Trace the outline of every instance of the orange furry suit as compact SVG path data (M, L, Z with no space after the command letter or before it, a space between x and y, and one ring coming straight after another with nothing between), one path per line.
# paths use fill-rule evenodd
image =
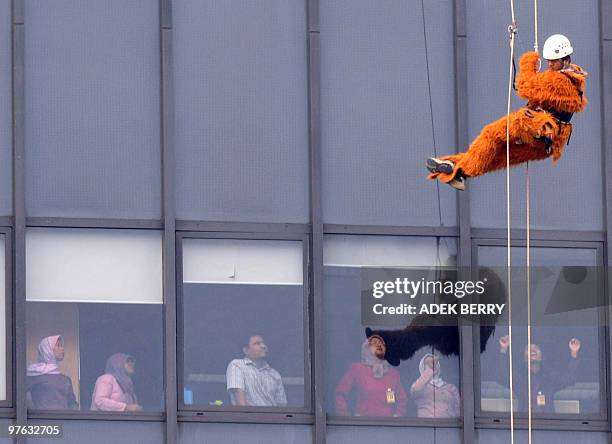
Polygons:
M586 83L586 73L577 65L571 64L563 70L538 72L539 57L536 52L527 52L520 58L520 69L516 80L517 94L528 101L528 105L510 114L510 165L516 165L527 161L540 160L552 156L554 161L559 159L571 134L571 125L569 121L573 113L583 111L588 103L584 93ZM451 173L434 172L427 177L448 183L459 177L470 178L506 167L506 115L498 120L486 126L472 143L467 152L441 157L442 161L451 161L454 165Z

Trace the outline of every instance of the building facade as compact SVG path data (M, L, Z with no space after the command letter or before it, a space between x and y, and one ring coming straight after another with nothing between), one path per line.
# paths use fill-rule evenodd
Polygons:
M354 392L344 394L338 387L360 356L364 336L360 310L360 270L367 267L506 264L506 184L504 172L472 180L464 193L426 180L425 158L464 150L484 125L506 113L510 2L470 0L129 0L0 0L0 252L1 333L0 443L11 442L9 424L62 425L62 437L47 438L52 443L343 443L498 443L510 441L509 391L497 372L505 328L497 328L485 352L479 353L479 328L461 325L460 356L440 358L441 377L458 391L458 413L431 417L421 413L413 389L425 349L396 369L402 384L394 388L394 416L358 415ZM545 267L609 267L612 212L612 4L607 0L539 1L540 46L549 34L567 33L575 50L573 60L589 71L586 112L575 116L572 140L557 165L548 160L529 165L532 264ZM533 335L549 368L562 369L574 339L580 342L580 371L571 383L559 388L532 420L534 440L544 443L610 443L612 343L606 309L589 323L536 329ZM228 392L228 364L249 354L253 337L266 341L268 363L282 379L283 393L261 406L237 406ZM101 402L100 377L114 371L108 360L119 352L132 359L134 396L111 407ZM524 264L526 252L525 166L511 170L511 223L515 265ZM70 378L63 401L73 392L74 402L44 405L36 393L36 372ZM533 46L533 1L516 0L519 55ZM36 370L41 339L61 335L63 351L56 370ZM517 406L515 442L527 441L525 405ZM520 368L525 329L517 326L517 364ZM399 406L400 391L406 391L405 405Z

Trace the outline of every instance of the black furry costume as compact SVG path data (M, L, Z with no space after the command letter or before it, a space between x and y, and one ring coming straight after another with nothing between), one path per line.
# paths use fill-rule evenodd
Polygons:
M454 315L419 315L412 323L402 330L373 330L366 327L366 336L378 335L382 338L386 346L385 358L392 366L398 366L401 360L410 360L419 349L426 346L435 348L438 352L445 356L454 355L459 355L460 347L460 337L458 323L458 317ZM486 279L487 283L483 294L477 298L479 303L506 303L506 297L505 286L497 274L489 268L484 267L479 269L479 280ZM480 352L484 352L489 339L495 331L495 322L498 316L492 315L480 315ZM452 295L441 302L446 303L457 303L458 301ZM456 272L454 276L446 276L446 280L451 280L456 277Z

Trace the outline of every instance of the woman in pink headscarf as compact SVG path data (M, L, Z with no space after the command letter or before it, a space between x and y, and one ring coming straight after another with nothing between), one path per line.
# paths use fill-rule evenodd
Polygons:
M132 412L141 411L142 407L138 403L134 390L132 376L135 371L135 361L133 357L123 353L116 353L107 360L106 367L106 373L98 378L96 382L92 398L91 410L123 412L124 411Z
M27 366L27 381L29 396L31 400L31 407L35 409L46 410L75 410L79 407L75 397L71 379L67 376L62 374L57 364L64 359L64 351L63 338L58 335L46 337L40 341L38 348L38 362Z

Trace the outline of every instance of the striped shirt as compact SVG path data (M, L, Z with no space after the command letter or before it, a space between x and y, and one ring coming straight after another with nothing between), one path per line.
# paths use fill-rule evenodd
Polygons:
M261 368L256 367L253 362L248 358L236 359L231 361L227 368L226 376L227 382L227 389L230 393L231 400L233 405L237 405L237 400L232 389L241 389L245 391L248 406L287 406L287 401L285 391L280 374L265 361Z

